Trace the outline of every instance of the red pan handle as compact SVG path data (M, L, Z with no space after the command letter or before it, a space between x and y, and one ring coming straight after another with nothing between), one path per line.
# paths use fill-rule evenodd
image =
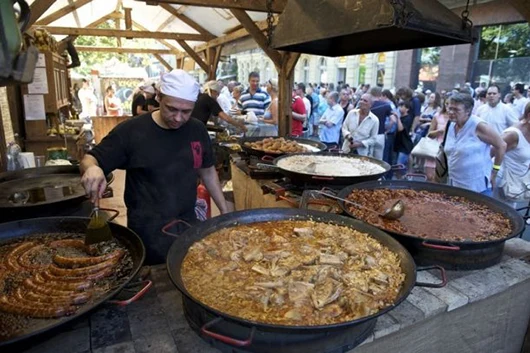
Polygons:
M110 216L107 220L107 222L111 222L112 221L119 216L120 212L119 211L115 209L105 208L99 208L100 211L105 211L114 213L114 215Z
M202 326L201 331L203 334L227 344L238 347L246 347L251 345L253 340L256 329L255 327L252 327L249 336L246 340L240 340L233 338L217 333L207 330L211 327L224 320L221 316L207 323Z
M113 304L120 306L126 306L138 300L152 287L153 283L151 280L145 280L147 281L142 281L143 287L132 297L126 300L111 300L107 301L108 303Z
M272 156L268 155L264 155L261 159L263 161L270 162L274 161L275 158Z
M435 269L440 271L441 275L441 282L439 283L415 282L415 286L421 287L438 288L444 288L447 283L448 282L446 272L444 268L440 266L436 265L432 266L418 268L417 271L418 272Z
M312 176L312 179L317 180L321 180L330 181L336 179L333 177L328 177L316 176Z
M169 229L178 224L183 224L189 228L193 227L187 222L182 220L176 219L174 219L169 223L164 226L161 231L166 235L177 237L179 236L179 234L173 233L170 232Z
M432 249L450 251L460 251L460 247L455 245L447 245L433 244L426 241L423 241L422 244L424 247Z

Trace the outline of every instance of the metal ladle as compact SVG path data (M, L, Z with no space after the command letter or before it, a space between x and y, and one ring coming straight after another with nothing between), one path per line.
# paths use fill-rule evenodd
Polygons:
M319 191L315 191L324 196L351 204L359 208L367 210L372 212L383 218L391 220L396 220L402 217L404 213L405 209L405 205L402 200L399 200L390 207L386 209L383 213L379 213L379 212L368 208L352 201L345 199L329 194Z

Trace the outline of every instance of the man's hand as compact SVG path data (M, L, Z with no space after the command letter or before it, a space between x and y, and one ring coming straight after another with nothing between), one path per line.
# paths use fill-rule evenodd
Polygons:
M246 133L248 129L247 128L244 123L239 123L238 126L238 128L242 130L245 134Z
M350 144L350 148L355 149L356 149L363 146L364 145L360 142L358 141L354 141Z
M87 194L90 198L91 202L96 203L97 199L101 198L106 188L107 184L105 176L102 169L98 166L93 165L88 168L83 175L81 179L82 184Z

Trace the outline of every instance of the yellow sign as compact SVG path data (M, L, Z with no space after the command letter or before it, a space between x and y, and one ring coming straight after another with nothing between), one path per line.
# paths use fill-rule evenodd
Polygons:
M339 58L339 63L346 63L347 58L344 56L340 57Z

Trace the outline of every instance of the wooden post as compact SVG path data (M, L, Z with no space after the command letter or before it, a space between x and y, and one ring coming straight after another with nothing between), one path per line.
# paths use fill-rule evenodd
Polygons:
M285 136L291 133L292 123L292 112L291 107L294 78L294 68L301 54L297 53L283 52L281 62L281 66L277 67L278 73L278 86L279 84L278 100L279 104L278 127L279 136Z
M4 131L1 108L0 110L0 171L4 172L7 171L7 143Z
M217 46L219 47L212 48L208 48L206 51L206 56L208 64L208 80L215 80L216 78L216 74L219 62L222 46Z

